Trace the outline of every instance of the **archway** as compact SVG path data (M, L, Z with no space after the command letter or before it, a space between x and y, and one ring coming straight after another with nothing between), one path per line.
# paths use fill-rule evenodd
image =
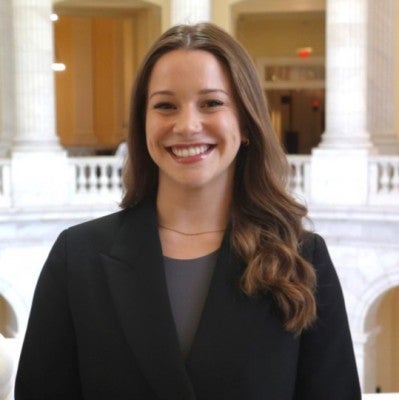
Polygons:
M377 322L385 320L379 312L384 300L386 294L392 290L396 293L399 286L399 265L392 265L388 268L381 268L378 274L373 279L368 281L367 285L363 290L361 298L357 299L357 304L353 309L351 325L354 335L354 342L356 357L358 361L359 374L362 382L362 388L365 393L371 393L375 392L378 385L376 368L377 368L376 358L377 344L382 329Z
M18 326L17 317L15 312L8 301L0 293L0 334L6 338L14 338L17 334L18 330Z
M399 375L399 344L397 337L399 330L399 285L382 293L374 302L370 308L365 321L365 331L372 333L367 351L368 353L365 359L365 369L367 376L365 383L365 392L399 392L399 383L397 379Z

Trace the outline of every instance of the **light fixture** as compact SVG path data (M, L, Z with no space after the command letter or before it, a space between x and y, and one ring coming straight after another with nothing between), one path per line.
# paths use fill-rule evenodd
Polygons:
M298 57L303 58L307 58L313 52L313 48L311 47L302 47L297 49L297 53Z
M56 72L61 72L66 70L66 65L63 63L53 63L52 66L52 70Z
M57 14L56 13L52 13L50 16L50 20L53 22L58 21L59 18Z

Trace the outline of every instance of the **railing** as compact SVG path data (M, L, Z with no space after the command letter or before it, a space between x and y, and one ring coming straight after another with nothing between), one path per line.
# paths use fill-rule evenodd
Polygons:
M123 159L115 156L111 157L98 156L96 157L78 157L70 158L70 163L73 169L73 186L72 203L90 202L95 201L101 203L107 203L111 201L119 201L121 194L122 184L121 180ZM291 155L288 157L290 166L290 173L288 183L289 190L296 196L303 200L309 195L310 161L310 156Z
M4 206L8 206L10 203L10 196L11 190L10 183L10 160L8 159L0 159L0 207Z
M370 178L369 191L369 205L392 205L399 206L399 156L375 156L369 160L369 174Z
M96 203L103 204L113 202L119 202L121 198L122 182L122 170L123 158L115 156L99 156L95 157L82 157L70 158L69 162L72 170L72 184L71 203L75 204L90 203Z
M310 193L310 156L302 155L289 155L288 159L290 166L290 173L288 183L288 187L291 192L300 200L304 200L309 198Z
M118 203L121 198L122 182L121 184L123 157L113 156L97 156L95 157L73 157L69 158L70 172L70 192L69 203L73 205L82 204L107 204ZM399 156L374 156L369 159L369 175L368 206L399 206ZM289 190L301 201L310 202L310 179L311 157L304 155L289 155L290 173L288 184ZM11 167L9 159L0 159L0 208L9 206L11 202Z

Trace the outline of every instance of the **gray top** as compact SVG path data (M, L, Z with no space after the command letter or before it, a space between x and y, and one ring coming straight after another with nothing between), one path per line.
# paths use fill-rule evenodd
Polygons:
M171 307L175 322L183 358L186 358L190 350L199 321L209 288L213 271L217 260L218 250L208 255L193 259L183 260L170 258L164 256L164 262L166 279Z

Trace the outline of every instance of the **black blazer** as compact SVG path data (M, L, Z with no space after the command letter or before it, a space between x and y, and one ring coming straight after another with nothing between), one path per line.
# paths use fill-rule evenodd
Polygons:
M307 235L302 248L303 255L316 267L318 281L317 298L318 319L314 327L297 337L283 329L276 305L269 295L256 299L247 298L238 288L238 282L243 266L231 252L227 235L222 244L204 308L191 350L186 361L182 359L166 286L160 240L158 235L155 209L152 203L146 202L136 207L67 229L58 238L44 266L37 285L17 375L15 394L16 400L38 399L69 400L160 400L359 400L360 392L351 339L341 289L323 239L315 234Z

